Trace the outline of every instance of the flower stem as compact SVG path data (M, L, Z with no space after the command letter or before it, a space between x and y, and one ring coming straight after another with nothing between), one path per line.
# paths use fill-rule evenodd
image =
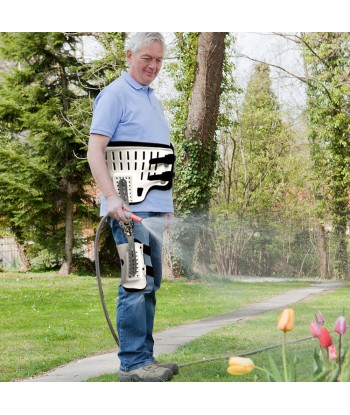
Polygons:
M341 342L342 336L343 335L339 334L339 373L341 373L341 367L342 363L341 354L342 350L341 349Z
M286 349L286 332L283 332L282 350L283 365L284 371L285 382L288 382L288 375L287 366Z
M329 358L328 349L321 347L323 358L324 365L327 370L329 370L330 369L329 364Z

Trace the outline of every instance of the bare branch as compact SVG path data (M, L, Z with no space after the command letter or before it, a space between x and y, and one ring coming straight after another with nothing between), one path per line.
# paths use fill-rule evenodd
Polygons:
M263 63L271 67L273 67L282 71L286 73L292 77L297 79L304 83L309 84L310 86L309 80L308 78L301 76L299 76L278 65L274 64L264 61L257 59L255 59L243 54L237 54L236 56L239 58L243 58L259 63Z
M330 101L334 103L330 92L326 87L324 84L317 82L313 79L308 77L299 76L278 65L267 62L257 59L252 58L246 55L241 54L237 54L237 57L245 58L254 62L261 63L263 63L280 70L286 73L292 77L299 80L300 81L307 84L308 86L312 87L317 83L323 88Z

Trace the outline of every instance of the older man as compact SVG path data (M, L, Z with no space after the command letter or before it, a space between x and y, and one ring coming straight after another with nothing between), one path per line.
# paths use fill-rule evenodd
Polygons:
M101 215L108 213L114 238L123 264L123 248L127 241L122 224L128 222L125 212L132 210L143 218L159 218L173 213L173 203L171 189L172 179L168 174L151 176L149 172L141 173L142 181L136 177L133 182L139 180L138 188L131 189L131 181L127 184L129 192L141 196L131 201L121 196L111 178L111 173L106 164L106 147L120 145L120 155L130 144L135 162L136 169L142 169L144 165L162 165L165 159L158 154L155 159L152 151L145 151L148 147L157 146L171 153L171 149L168 124L164 116L162 108L150 85L158 75L162 65L165 51L164 37L159 33L136 33L127 43L126 54L129 70L102 90L95 100L88 150L88 161L94 178L102 193L101 202ZM119 357L121 362L119 376L120 381L166 381L179 371L176 364L156 362L153 355L153 329L156 301L155 293L160 287L162 275L161 247L162 241L151 233L141 224L135 223L134 229L135 241L147 248L143 252L144 263L147 270L144 287L132 289L122 281L118 289L117 326L119 341ZM141 157L146 158L145 163L137 163ZM120 163L120 169L125 169L127 163ZM150 177L150 181L145 184L144 176ZM124 156L129 159L129 153L125 152ZM122 170L121 174L132 174ZM174 159L167 157L167 163Z

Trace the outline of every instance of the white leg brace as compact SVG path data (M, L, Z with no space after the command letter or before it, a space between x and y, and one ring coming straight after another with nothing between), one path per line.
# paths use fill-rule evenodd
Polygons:
M134 242L134 249L131 248L129 243L118 245L117 244L117 248L121 264L121 282L124 288L128 290L143 290L146 286L146 267L144 262L143 249L143 244L137 243L139 242Z

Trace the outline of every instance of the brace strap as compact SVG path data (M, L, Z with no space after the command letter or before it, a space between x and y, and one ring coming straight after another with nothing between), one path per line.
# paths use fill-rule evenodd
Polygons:
M143 250L143 254L146 255L151 256L151 249L149 245L143 244L142 243ZM146 275L153 277L154 277L154 273L153 268L152 266L146 265ZM136 243L140 243L140 241L136 239L134 240Z
M164 172L160 174L156 175L157 174L151 175L149 173L148 177L148 180L153 181L160 181L167 182L171 181L174 176L174 173L169 171L168 172Z
M174 154L167 154L167 155L163 157L153 158L148 162L151 164L156 164L160 163L167 164L174 164L176 157Z

